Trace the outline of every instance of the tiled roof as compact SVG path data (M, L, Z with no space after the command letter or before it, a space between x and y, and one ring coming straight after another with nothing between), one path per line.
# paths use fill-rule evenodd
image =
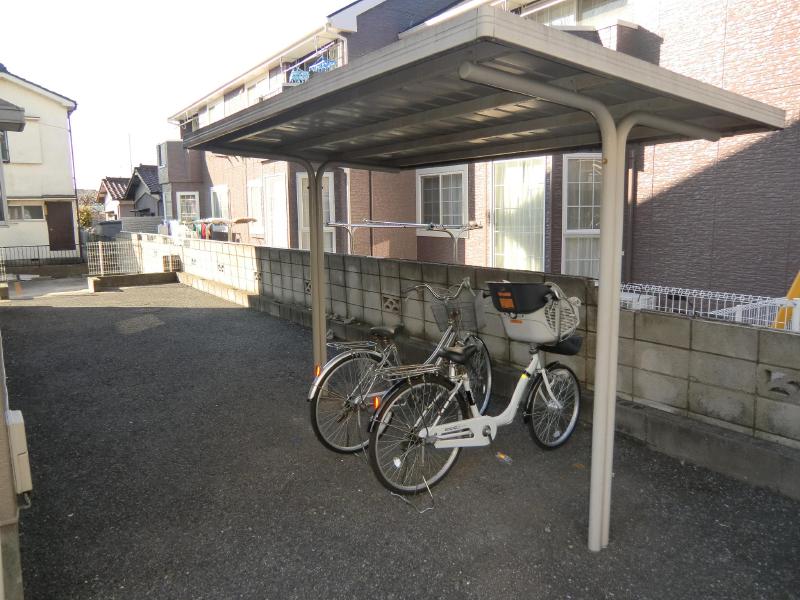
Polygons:
M161 187L158 176L158 167L154 165L140 165L133 171L138 174L148 189L152 193L161 193Z
M102 180L101 185L105 185L105 187L112 200L119 200L123 198L130 178L126 177L106 177Z

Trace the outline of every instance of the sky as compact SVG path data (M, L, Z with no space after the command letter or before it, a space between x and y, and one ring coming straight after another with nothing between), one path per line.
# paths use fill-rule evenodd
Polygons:
M77 188L96 189L104 176L131 176L131 165L156 163L155 145L169 139L180 139L177 128L167 122L168 117L237 76L324 23L325 16L348 4L349 0L244 1L230 0L220 3L190 2L182 0L118 0L65 2L61 0L29 0L3 3L3 30L0 39L0 61L11 72L75 100L78 106L72 117L72 125Z

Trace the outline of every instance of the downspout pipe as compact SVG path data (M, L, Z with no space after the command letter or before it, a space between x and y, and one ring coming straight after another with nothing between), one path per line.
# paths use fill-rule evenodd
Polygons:
M614 424L607 421L608 405L616 400L617 347L609 342L618 335L619 305L614 303L614 290L619 288L621 273L621 245L614 239L616 215L622 213L622 196L615 197L618 191L616 180L619 174L617 144L617 130L613 117L605 105L592 98L554 86L465 61L459 68L459 76L465 80L521 94L588 112L594 117L600 130L604 176L602 191L600 250L600 284L598 297L595 393L593 416L591 475L588 546L591 551L601 551L603 524L608 518L603 513L606 488L610 488L605 463L607 454L614 454L612 447ZM617 329L612 328L617 322Z

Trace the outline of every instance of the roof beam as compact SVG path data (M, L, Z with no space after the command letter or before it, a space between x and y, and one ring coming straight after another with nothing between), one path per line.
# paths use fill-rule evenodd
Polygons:
M587 112L575 111L554 116L523 120L512 120L502 124L479 128L447 134L432 136L359 149L354 152L346 151L349 157L363 157L398 153L411 149L430 148L440 146L467 142L505 135L525 133L540 129L549 129L559 127L588 124L594 126L595 121ZM662 111L681 107L681 102L665 98L655 98L621 104L608 108L614 117L620 117L634 111L655 110Z
M477 98L456 104L442 106L422 112L418 112L374 123L348 130L341 130L298 144L291 144L287 147L295 149L324 146L328 144L370 136L388 130L420 125L433 121L449 118L523 102L531 102L530 98L511 92L503 92Z
M346 159L340 160L316 156L300 156L293 154L277 152L268 152L255 148L238 144L233 147L221 144L203 146L197 149L219 154L277 161L298 163L303 165L307 163L318 164L327 163L331 166L393 173L400 172L400 168L378 162L365 162L351 161Z
M543 139L539 137L527 140L500 145L489 143L473 147L393 159L392 163L403 169L447 163L452 164L469 161L490 160L494 158L502 159L513 156L567 152L600 147L600 137L598 132L591 133L552 137ZM683 139L679 134L665 138L662 131L646 125L642 125L635 128L628 138L629 142L646 142L656 139L662 142L672 139L679 140Z
M480 111L499 108L513 104L525 103L529 104L540 102L529 97L511 92L502 92L451 105L380 121L350 130L342 130L318 137L305 143L286 145L293 151L306 148L318 147L337 142L371 136L387 130L422 125L426 123L446 118L455 117ZM606 79L592 74L582 74L567 77L552 83L568 89L578 87L585 89L602 87L611 83ZM257 132L236 138L231 141L239 141L271 131L271 127Z
M600 147L600 138L597 132L566 137L560 136L543 139L538 137L530 140L501 145L494 143L488 143L474 147L436 153L434 152L422 155L394 159L392 163L404 169L441 164L485 160L490 160L494 158L502 159L508 156L539 153L544 154L568 147L574 149L594 147Z

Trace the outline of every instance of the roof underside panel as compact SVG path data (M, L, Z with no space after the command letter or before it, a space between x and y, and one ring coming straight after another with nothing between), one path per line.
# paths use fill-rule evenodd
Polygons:
M783 127L782 111L695 81L569 35L495 10L483 8L401 41L231 117L190 134L185 141L187 147L213 149L219 152L272 158L299 157L314 161L332 160L388 168L404 168L592 147L600 144L595 120L587 113L526 96L464 81L457 75L460 63L471 61L512 74L562 87L602 101L617 119L633 111L644 111L717 130L724 135ZM673 135L639 126L631 132L630 141L668 141Z

